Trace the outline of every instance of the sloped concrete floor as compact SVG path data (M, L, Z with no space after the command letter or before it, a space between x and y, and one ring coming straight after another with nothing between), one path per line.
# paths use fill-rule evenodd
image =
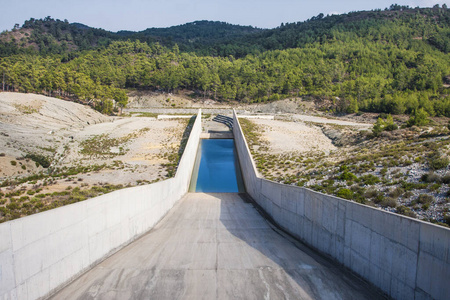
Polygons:
M237 194L206 194L188 193L154 229L144 236L107 259L83 275L57 294L51 299L359 299L384 299L383 295L366 283L320 256L310 249L281 233L263 218L251 203L247 203Z

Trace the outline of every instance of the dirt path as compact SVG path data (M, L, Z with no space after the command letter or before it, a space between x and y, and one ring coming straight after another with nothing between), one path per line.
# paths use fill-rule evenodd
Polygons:
M322 132L320 128L306 125L305 123L299 122L289 122L277 120L253 119L252 122L263 127L264 128L263 137L269 143L270 151L273 154L283 153L291 151L301 152L318 151L322 151L326 153L336 150L336 148L326 136Z
M362 129L368 129L372 127L373 126L372 124L360 123L353 122L336 119L333 119L315 116L307 115L293 115L292 118L294 120L299 120L299 121L315 123L320 124L330 124L355 127Z

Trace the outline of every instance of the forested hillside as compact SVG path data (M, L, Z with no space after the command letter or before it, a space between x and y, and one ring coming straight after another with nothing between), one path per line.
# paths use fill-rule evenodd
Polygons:
M188 89L200 95L222 101L263 102L298 96L329 102L329 108L335 112L348 113L362 111L394 113L412 113L421 107L430 115L450 116L449 82L450 78L450 12L446 6L423 9L413 9L394 5L384 11L356 12L338 16L318 16L302 23L286 24L271 30L261 30L215 22L200 22L201 28L192 23L170 29L150 30L139 33L122 32L114 33L49 19L28 21L21 28L0 35L0 74L4 90L41 93L93 102L100 111L111 114L113 107L127 105L126 90L135 88L175 92L181 89ZM29 38L22 41L23 47L11 38L14 34L24 36L28 32ZM40 35L32 27L39 23L40 28L54 28ZM66 26L59 34L57 23ZM151 41L158 33L160 43ZM65 35L66 43L57 37ZM39 37L47 37L48 41L42 40L38 42Z
M115 33L101 29L91 28L81 23L70 23L66 20L55 20L50 17L43 19L32 19L25 21L21 28L18 23L11 32L5 32L0 35L0 57L23 53L38 53L42 55L53 54L69 54L68 57L73 57L73 51L88 50L105 47L114 41L138 40L150 44L157 42L166 47L173 47L176 43L182 51L193 51L198 50L203 52L214 45L234 40L252 33L256 33L263 30L247 26L234 25L222 22L204 21L198 21L168 28L150 28L140 32L122 31Z

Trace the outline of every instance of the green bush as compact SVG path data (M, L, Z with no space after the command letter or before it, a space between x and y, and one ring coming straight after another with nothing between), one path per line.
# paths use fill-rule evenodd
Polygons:
M415 218L416 216L416 214L408 207L402 205L402 206L397 207L396 212L399 214L401 214L406 216Z
M450 225L450 215L448 214L444 214L444 218L443 219L444 223L447 223L445 224Z
M350 200L353 198L353 192L350 190L346 188L342 188L337 191L336 195L339 197Z
M436 192L437 191L441 188L441 184L439 183L435 183L429 186L429 190L432 191Z
M323 187L332 187L334 185L335 181L332 179L328 179L323 181L321 182L323 183L321 183Z
M10 161L10 162L12 166L16 166L17 164L17 162L13 160L14 161Z
M409 120L407 121L407 125L408 127L417 126L423 126L427 125L430 121L429 118L428 120L429 114L422 108L415 110L414 115L411 115Z
M357 176L354 174L348 171L344 171L338 178L338 179L348 181L352 181L357 179Z
M373 189L368 189L364 194L365 197L368 198L376 198L379 194L380 193L376 190L372 188Z
M380 180L377 176L370 174L362 176L360 178L364 184L371 185L373 185L380 182Z
M20 205L18 203L14 202L11 203L7 205L6 206L7 209L12 210L16 210L20 208Z
M404 189L400 187L396 187L398 188L393 189L389 192L389 196L393 198L397 198L404 193Z
M415 183L403 181L401 183L401 187L406 191L410 191L416 189L425 189L429 186L428 185L427 183Z
M442 178L443 179L441 179L444 184L449 184L450 182L450 173L445 174Z
M433 172L428 172L430 173L423 174L421 177L421 181L429 183L434 182L440 182L441 180L440 176L436 174Z
M398 126L394 123L393 118L389 113L386 117L385 114L381 114L377 121L374 125L372 131L372 132L374 136L378 136L382 131L390 131L397 130Z
M385 197L382 193L378 193L378 194L373 201L374 203L379 204L383 203L385 201Z
M447 167L450 162L450 161L447 157L443 157L442 154L437 151L433 152L428 161L429 165L432 170L437 170L442 169Z
M403 195L404 198L409 198L413 196L414 194L410 191L406 191Z
M394 198L390 197L387 197L383 199L382 200L379 204L383 207L391 207L395 208L397 206L397 202Z
M417 199L417 202L421 204L429 204L433 202L434 201L434 197L430 195L426 194L420 194Z
M42 155L30 153L26 155L25 158L28 158L32 160L36 163L36 167L38 167L40 165L45 168L48 168L51 164L50 160L46 157Z

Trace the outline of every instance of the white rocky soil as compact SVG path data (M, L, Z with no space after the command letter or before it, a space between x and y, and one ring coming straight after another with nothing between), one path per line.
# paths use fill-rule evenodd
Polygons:
M163 152L172 147L178 148L180 143L185 124L177 120L158 120L151 118L130 117L126 118L104 116L87 106L63 100L33 94L7 93L2 92L0 98L0 180L10 179L19 176L27 176L44 170L41 166L37 167L35 163L28 159L22 159L28 154L38 154L49 158L52 163L51 168L74 167L106 164L107 165L116 164L116 168L105 168L99 171L79 175L80 180L91 185L100 182L115 184L134 184L138 181L151 181L164 178L165 172L160 165L168 161L160 156ZM98 139L102 136L111 139L125 139L121 145L122 151L112 147L110 151L111 155L104 157L87 155L80 152L83 141ZM69 184L61 182L62 188Z

